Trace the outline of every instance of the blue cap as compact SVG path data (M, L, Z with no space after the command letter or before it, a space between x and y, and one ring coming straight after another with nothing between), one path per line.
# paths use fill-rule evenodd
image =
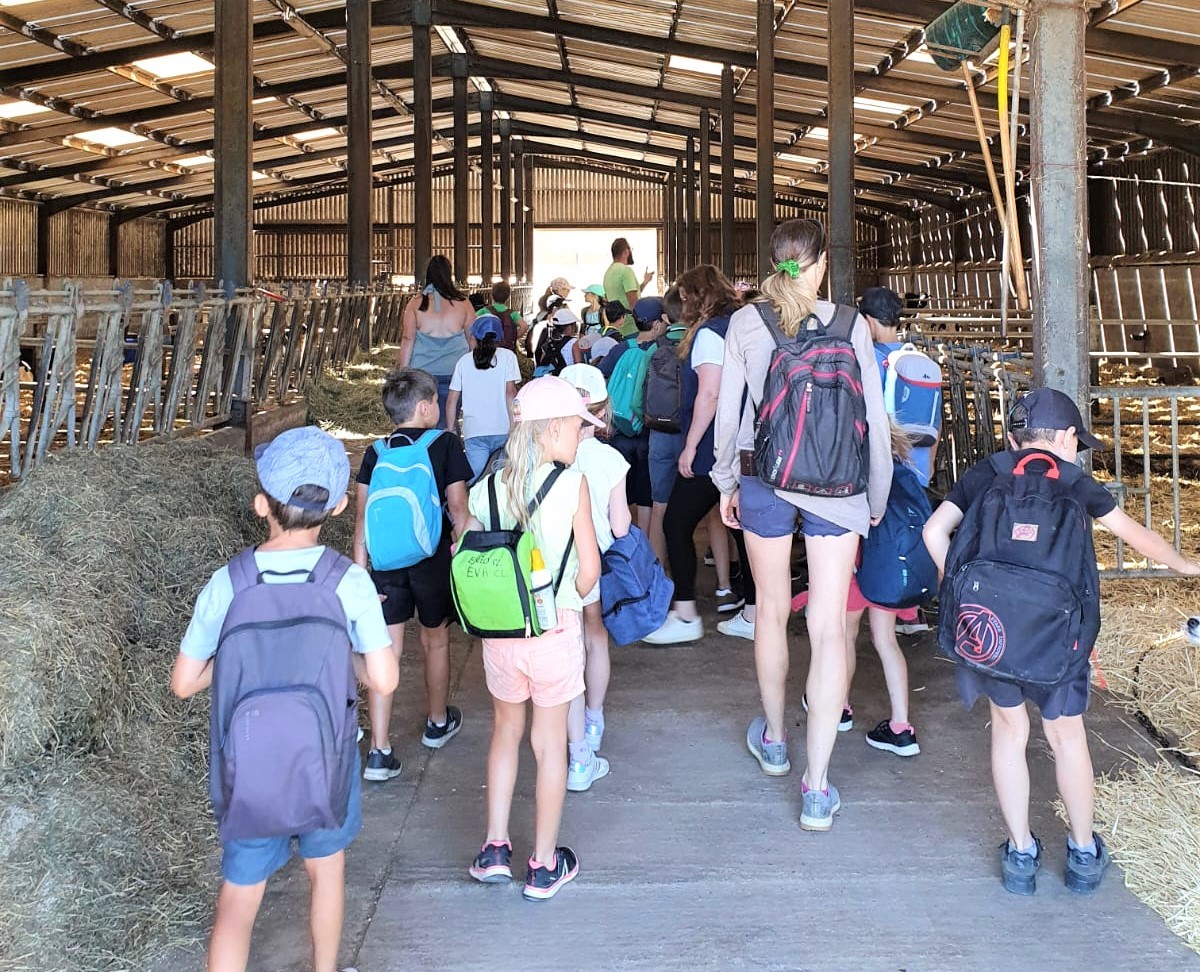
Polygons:
M658 296L647 296L641 298L636 302L632 311L635 320L642 323L658 321L664 313L664 303L662 298Z
M1105 449L1104 443L1087 430L1082 416L1074 401L1061 391L1049 388L1038 388L1030 391L1015 404L1009 414L1009 430L1029 429L1060 430L1075 429L1080 445L1083 449Z
M344 499L349 482L350 469L346 451L341 442L316 426L306 426L285 431L270 442L254 449L258 477L264 491L278 502L314 512L330 512ZM297 489L306 485L324 488L329 492L328 502L322 503L293 498Z
M503 336L503 330L501 321L495 314L484 314L476 317L471 326L471 333L475 340L480 341L490 334L499 341Z

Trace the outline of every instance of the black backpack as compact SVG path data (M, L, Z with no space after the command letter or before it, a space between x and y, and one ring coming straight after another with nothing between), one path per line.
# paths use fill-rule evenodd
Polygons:
M946 656L990 676L1006 681L1053 686L1085 670L1100 627L1098 570L1092 540L1091 517L1070 490L1084 474L1078 467L1039 451L1018 460L1014 453L999 453L988 458L996 473L992 485L970 505L951 543L939 596L938 646ZM1034 463L1045 470L1030 470Z
M662 338L649 360L643 397L643 419L645 427L659 432L676 433L681 432L681 388L683 361L679 355L679 342Z
M517 348L517 335L518 329L514 318L511 309L507 308L502 311L497 309L494 304L488 304L483 308L486 313L492 314L500 320L503 333L499 346L506 348L515 352Z
M866 491L868 474L866 408L861 373L851 336L857 316L857 309L839 304L828 327L813 313L802 322L795 338L788 337L780 328L778 316L770 302L762 301L754 305L776 344L767 375L756 423L754 456L756 473L764 484L781 490L819 496L852 496Z
M563 354L563 349L569 339L565 336L553 325L549 325L545 330L534 352L534 364L543 374L551 373L557 376L567 364Z

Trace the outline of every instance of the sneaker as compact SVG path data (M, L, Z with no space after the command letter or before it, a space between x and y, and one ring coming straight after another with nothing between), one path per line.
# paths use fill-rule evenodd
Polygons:
M609 763L605 758L597 756L594 751L590 751L590 759L586 761L569 761L569 767L567 785L567 790L571 792L580 792L587 791L594 782L608 775L610 767Z
M688 622L678 617L673 611L668 616L666 621L659 629L642 639L644 643L654 645L671 645L689 643L699 641L703 635L702 621L698 618Z
M704 566L715 566L715 559L711 547L707 547L703 559Z
M1036 889L1036 874L1041 862L1042 843L1034 836L1034 842L1037 849L1037 855L1021 852L1012 847L1010 841L1006 840L1000 846L1002 880L1005 890L1011 893L1021 895L1033 895Z
M853 730L853 708L848 705L843 708L838 727L838 732L847 732ZM807 713L809 709L806 695L802 695L802 704L803 710Z
M717 630L722 634L728 636L742 638L753 642L755 634L755 622L746 619L743 612L739 611L735 616L725 621L718 623Z
M462 728L463 720L462 712L459 708L447 705L446 710L446 720L445 724L438 726L427 719L422 740L423 745L431 749L439 749L446 745Z
M390 780L400 775L402 771L402 762L396 755L394 750L386 754L380 749L371 749L368 754L367 762L363 772L363 779L368 781L383 782Z
M522 895L529 900L547 900L557 894L559 890L577 876L579 867L577 856L569 847L561 846L556 848L555 859L551 867L533 867L531 862Z
M790 772L790 762L788 758L786 741L768 743L764 741L766 726L766 717L759 716L752 721L748 729L746 741L748 750L755 757L764 773L770 776L782 776Z
M914 622L897 622L895 629L897 634L906 635L915 635L930 631L930 626L919 618Z
M585 726L585 741L593 753L598 753L602 746L604 731L604 727L596 723L591 722L587 722Z
M717 611L720 613L728 613L740 610L744 606L745 602L744 598L730 589L716 589L715 594L717 605Z
M469 869L469 873L474 879L483 883L500 883L512 880L511 860L512 852L511 843L491 841L484 844Z
M830 783L825 791L810 789L804 790L802 800L802 811L800 821L800 828L807 831L826 832L832 828L834 815L840 811L841 807L839 790Z
M899 756L906 757L918 755L920 750L915 732L911 727L899 733L893 731L889 720L883 720L872 730L866 734L866 740L868 745L874 748L891 752Z
M1103 874L1112 858L1106 846L1098 834L1092 833L1098 851L1094 854L1073 848L1069 844L1064 876L1066 887L1071 891L1082 894L1091 894L1098 888Z

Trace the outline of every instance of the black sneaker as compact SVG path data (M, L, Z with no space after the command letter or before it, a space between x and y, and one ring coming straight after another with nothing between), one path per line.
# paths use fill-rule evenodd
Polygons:
M1110 853L1098 834L1092 833L1098 851L1094 854L1072 848L1069 843L1064 875L1066 887L1071 891L1082 894L1091 894L1098 888L1104 872L1111 860Z
M847 732L852 730L854 726L853 721L853 710L849 705L843 708L838 727L838 732ZM802 695L802 704L803 710L807 713L809 709L806 695Z
M469 869L470 876L483 883L500 883L512 880L511 862L512 850L510 842L492 842L484 844Z
M574 852L569 847L561 846L556 849L554 867L530 867L528 873L522 895L529 900L547 900L552 897L567 883L571 881L577 876L579 867L578 860Z
M1036 888L1036 874L1041 862L1042 844L1034 835L1034 842L1038 855L1020 852L1011 846L1011 842L1007 840L1000 846L1001 858L1002 880L1005 890L1011 893L1021 895L1034 895Z
M919 754L920 750L914 730L910 728L898 733L894 732L891 728L890 721L885 719L865 735L868 745L876 749L888 751L903 757L911 757Z
M371 749L368 754L367 762L363 772L363 779L368 781L383 782L390 780L400 775L402 771L402 762L395 754L394 750L386 754L378 749Z
M446 723L440 726L436 725L427 719L422 740L423 745L431 749L440 749L462 729L463 719L461 710L456 707L447 705L446 710Z

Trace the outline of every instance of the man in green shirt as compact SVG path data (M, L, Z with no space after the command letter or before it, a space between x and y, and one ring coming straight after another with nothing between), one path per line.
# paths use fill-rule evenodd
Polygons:
M511 286L504 282L495 282L491 289L491 302L480 308L476 316L491 314L500 319L503 335L498 345L516 353L518 341L524 336L526 326L519 311L509 306L511 295Z
M635 272L631 268L633 257L628 239L622 237L614 240L612 250L613 263L604 274L603 283L606 301L618 302L631 312L642 291L655 277L654 271L647 270L639 286ZM636 324L631 313L628 313L621 327L622 334L627 337L636 332Z

